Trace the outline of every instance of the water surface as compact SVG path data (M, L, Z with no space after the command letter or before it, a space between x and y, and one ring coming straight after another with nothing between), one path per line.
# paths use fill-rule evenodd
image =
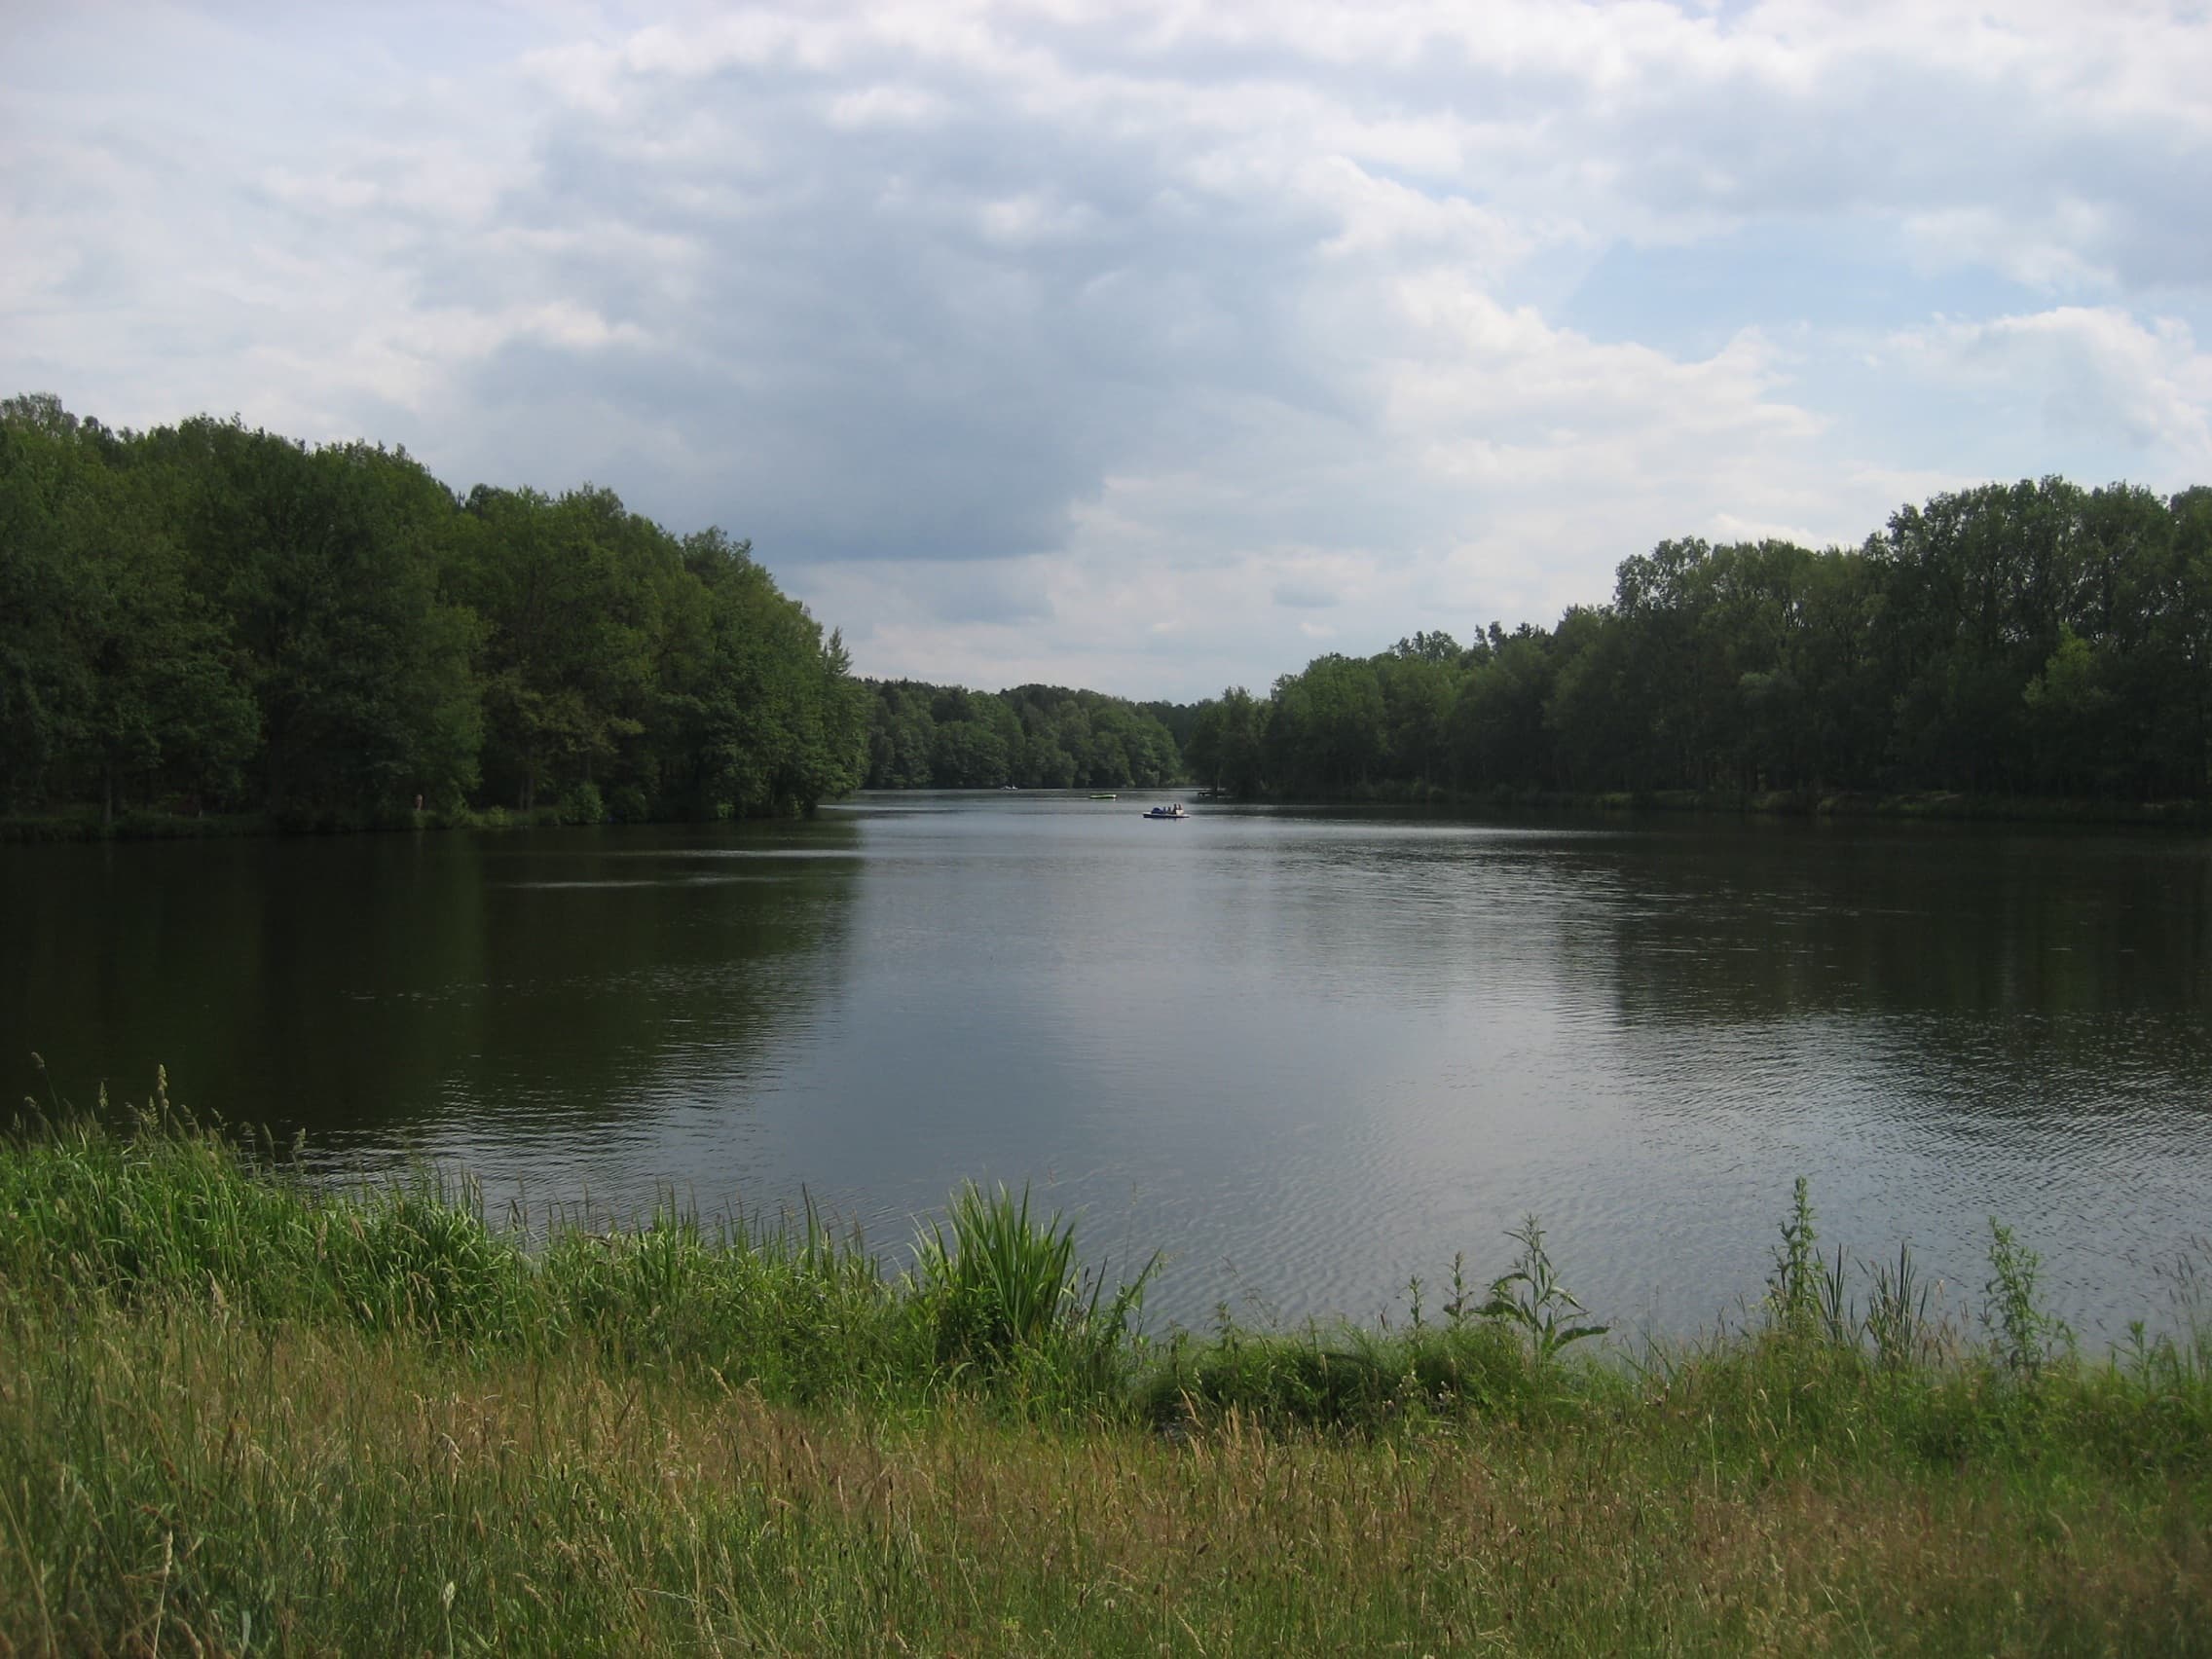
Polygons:
M1504 1228L1539 1213L1570 1284L1618 1325L1694 1332L1757 1293L1794 1175L1810 1176L1824 1235L1867 1255L1908 1238L1964 1313L1979 1309L1987 1217L2000 1214L2046 1257L2052 1302L2085 1333L2114 1337L2131 1314L2169 1320L2170 1270L2212 1226L2211 851L2194 836L1673 818L1567 824L1198 807L1185 824L1142 822L1143 796L868 796L797 826L0 849L0 1065L24 1094L36 1047L66 1093L142 1096L161 1062L179 1100L270 1126L352 1168L384 1169L422 1156L465 1163L494 1198L635 1216L670 1192L707 1211L791 1207L803 1192L889 1245L964 1177L1025 1183L1083 1217L1088 1255L1168 1252L1152 1305L1161 1318L1404 1315L1410 1274L1439 1287L1456 1252L1484 1278L1505 1266Z

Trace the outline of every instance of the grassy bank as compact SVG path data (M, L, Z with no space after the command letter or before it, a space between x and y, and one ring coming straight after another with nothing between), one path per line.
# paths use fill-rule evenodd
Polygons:
M138 1134L31 1124L0 1146L0 1651L286 1651L1327 1652L2212 1652L2212 1345L2193 1335L2083 1358L2038 1311L2033 1256L1995 1235L1987 1329L1927 1325L1907 1256L1869 1272L1822 1255L1805 1196L1783 1223L1770 1306L1741 1333L1676 1349L1608 1346L1574 1309L1540 1233L1525 1228L1497 1279L1459 1284L1405 1328L1140 1338L1136 1289L1084 1277L1068 1229L1002 1195L962 1194L903 1272L812 1223L710 1229L676 1213L611 1235L563 1232L529 1251L450 1182L332 1195L214 1135L151 1119Z

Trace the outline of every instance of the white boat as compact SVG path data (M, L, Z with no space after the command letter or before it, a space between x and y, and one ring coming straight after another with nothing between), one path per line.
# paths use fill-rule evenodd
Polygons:
M1189 816L1181 802L1175 802L1167 805L1157 805L1141 816L1153 820L1183 820Z

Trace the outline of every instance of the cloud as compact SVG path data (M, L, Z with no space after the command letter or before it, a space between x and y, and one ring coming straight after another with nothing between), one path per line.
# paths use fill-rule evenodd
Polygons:
M2034 410L2045 426L2059 435L2120 441L2147 460L2157 474L2212 478L2212 356L2199 349L2187 323L2169 317L2145 323L2117 308L2062 308L1979 321L1950 321L1926 329L1901 331L1893 343L1924 377L1978 394L1992 404Z
M2184 7L1766 4L1226 4L889 0L671 10L651 18L601 7L240 18L175 4L38 15L0 68L0 131L18 164L0 183L0 379L136 425L211 408L305 436L402 441L451 483L603 484L680 530L719 521L851 640L863 669L998 683L1033 677L1186 695L1298 666L1324 599L1333 644L1369 650L1415 628L1536 619L1608 592L1613 564L1666 535L1776 533L1856 541L1923 480L2109 466L2131 455L2160 488L2205 476L2211 222L2193 198L2212 166L2212 28ZM1646 304L1572 320L1594 272L1618 295L1669 260ZM1767 261L1767 285L1686 279L1750 250Z

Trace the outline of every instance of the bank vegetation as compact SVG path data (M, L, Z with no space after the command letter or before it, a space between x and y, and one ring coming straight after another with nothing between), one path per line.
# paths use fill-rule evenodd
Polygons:
M1142 1275L1086 1272L1069 1226L1014 1195L967 1190L895 1260L799 1216L779 1225L710 1225L673 1208L629 1230L523 1235L492 1221L461 1177L340 1191L301 1180L279 1151L181 1123L158 1100L130 1130L27 1116L0 1147L0 1652L681 1651L848 1653L1737 1652L2182 1654L2212 1650L2212 1341L2194 1318L2194 1282L2118 1352L2082 1354L2042 1310L2033 1251L1993 1227L1984 1322L1933 1323L1909 1253L1865 1264L1827 1251L1803 1187L1782 1218L1766 1303L1702 1341L1633 1343L1593 1329L1535 1223L1516 1230L1493 1272L1419 1287L1393 1327L1143 1334Z

